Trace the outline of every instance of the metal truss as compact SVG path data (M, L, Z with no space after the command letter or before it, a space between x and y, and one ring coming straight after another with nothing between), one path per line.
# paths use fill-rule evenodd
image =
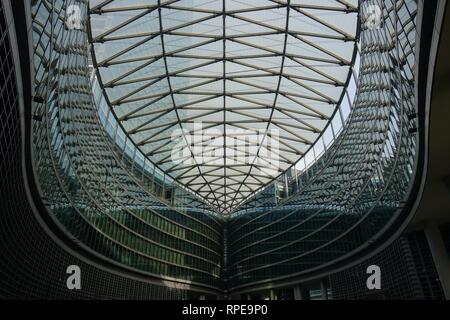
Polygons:
M190 1L180 0L152 1L108 0L104 1L90 1L90 36L94 54L94 62L109 105L132 141L153 162L162 170L206 200L222 213L229 213L251 194L266 186L298 161L319 137L339 106L352 67L356 44L358 1L317 1L206 0ZM173 151L181 145L186 154L177 161L173 160ZM277 165L270 156L273 146L267 141L276 139ZM258 135L259 139L250 139L254 135Z

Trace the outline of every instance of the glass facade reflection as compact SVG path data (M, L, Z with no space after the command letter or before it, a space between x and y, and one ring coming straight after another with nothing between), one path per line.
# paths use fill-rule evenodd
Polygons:
M185 51L192 47L206 24L199 22L195 31L181 28L150 34L137 34L142 30L137 17L149 19L148 25L203 20L198 15L215 15L224 20L223 8L206 8L189 1L151 4L135 1L135 8L124 7L131 1L119 1L123 7L115 7L114 1L38 0L32 2L33 51L33 160L43 199L51 217L81 246L107 261L143 275L167 280L168 287L183 283L218 292L239 292L254 285L306 275L322 270L351 257L382 236L387 228L398 221L412 182L417 155L417 124L414 88L417 1L350 1L346 7L339 0L327 10L352 17L353 24L333 24L311 15L311 11L326 10L314 1L274 1L270 9L254 3L228 11L232 18L270 29L267 34L249 35L247 29L222 38L222 46L215 51L225 55L224 39L244 45L241 38L264 37L266 42L244 44L254 48L246 53L256 59L287 60L286 43L282 54L270 46L270 37L292 36L288 27L261 26L268 22L251 20L248 12L268 10L275 16L278 9L295 11L292 28L311 19L324 28L320 34L307 29L294 32L297 40L289 50L292 70L311 60L326 64L331 73L315 69L315 78L307 79L308 73L293 74L280 70L269 76L288 81L310 81L319 87L280 85L268 88L258 84L269 67L255 68L246 76L245 57L233 57L242 66L235 70L236 79L229 79L225 66L220 74L198 77L209 82L202 94L190 92L184 98L194 104L196 95L223 98L218 106L203 105L204 111L174 115L174 101L158 100L158 104L141 108L164 89L170 100L180 99L180 91L200 85L196 79L174 80L183 89L159 88L154 82L160 71L143 67L135 71L140 78L126 80L118 74L151 60L146 55L167 51L159 58L162 66L202 71L198 63L206 53L201 50L180 58L185 63L175 64L170 53L177 45ZM162 155L151 157L155 149L142 148L138 140L156 138L146 133L166 124L179 125L179 116L205 121L205 110L221 112L220 119L207 119L216 125L226 126L227 99L241 100L236 110L246 117L244 110L267 104L260 101L243 102L258 94L267 94L272 101L279 93L283 102L276 112L286 112L294 118L278 124L287 131L285 145L291 152L280 176L251 183L259 178L248 168L232 173L225 163L208 169L186 168L182 176L174 176L166 165L161 165ZM301 135L310 141L300 147L298 125L294 124L309 106L302 99L311 100L302 89L321 97L310 112L320 114L327 104L329 108L321 119L310 119L303 126L310 127L320 122L319 129ZM305 56L307 37L347 43L340 48L336 43L321 53L335 58ZM367 4L378 6L381 13L379 25L367 25ZM214 81L224 84L235 80L243 86L253 87L253 91L236 93L234 87L211 87ZM140 37L153 37L160 45L135 45ZM272 116L252 114L268 127L274 124ZM214 28L203 33L205 39L217 38ZM163 136L155 148L170 147ZM179 37L166 47L160 43L175 36ZM213 23L208 26L226 30L223 23ZM114 23L105 18L121 11ZM203 179L198 188L189 187L197 179ZM335 81L320 81L317 74ZM170 84L167 69L162 78ZM215 179L224 179L211 190ZM124 108L126 99L134 107ZM169 10L177 13L170 20ZM330 52L334 46L342 52ZM145 109L145 114L133 115Z
M90 1L90 32L94 63L108 103L130 139L135 143L145 156L178 182L201 196L220 213L229 214L249 196L262 188L304 156L316 143L321 144L321 136L341 105L347 99L346 92L356 57L356 39L358 35L358 1L278 1L248 0L244 2L235 0L221 1L198 0L170 1L97 1ZM179 147L183 154L174 162L173 151Z
M157 276L180 280L189 283L199 283L215 288L221 288L222 227L217 218L204 212L203 206L185 192L175 189L160 176L144 171L145 164L131 161L130 152L127 147L121 149L119 143L115 144L99 122L96 101L91 91L88 63L88 44L85 30L87 4L82 1L37 1L32 8L34 17L33 26L34 61L36 101L33 112L42 119L34 123L33 131L34 143L34 159L44 199L49 210L71 235L91 249L105 257L128 267ZM69 5L76 5L81 11L82 29L70 29L65 22ZM182 203L179 208L170 205L173 201Z
M416 1L405 1L400 5L395 1L379 1L383 19L380 27L373 29L362 27L360 43L361 49L361 65L358 92L347 124L338 138L312 166L300 173L293 171L286 173L282 179L240 207L228 227L228 276L232 288L255 282L302 274L339 260L380 236L384 228L396 219L407 196L416 158L416 137L413 130L418 126L413 116L416 112L414 101L415 25Z

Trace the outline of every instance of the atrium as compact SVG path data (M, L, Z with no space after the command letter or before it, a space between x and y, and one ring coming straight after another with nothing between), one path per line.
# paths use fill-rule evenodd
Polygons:
M448 95L450 16L446 0L37 0L0 0L0 28L2 129L0 247L6 256L0 264L0 298L33 299L295 300L362 299L450 299L450 141L444 133ZM383 286L374 290L365 283L374 264L382 271ZM69 270L81 270L82 290L61 280ZM17 275L18 266L27 266Z

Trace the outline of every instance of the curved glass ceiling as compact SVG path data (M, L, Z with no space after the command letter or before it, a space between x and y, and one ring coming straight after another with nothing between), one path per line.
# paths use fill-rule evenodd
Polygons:
M249 195L267 184L298 161L319 137L339 105L354 59L358 1L328 0L267 1L259 0L179 0L154 1L144 0L90 0L90 24L95 64L109 104L130 138L151 161L176 180L208 201L220 212L228 213Z

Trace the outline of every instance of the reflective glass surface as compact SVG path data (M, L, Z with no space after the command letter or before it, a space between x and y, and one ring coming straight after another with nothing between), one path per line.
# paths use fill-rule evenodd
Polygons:
M159 168L212 204L218 212L229 213L245 199L295 164L312 147L333 117L344 96L356 54L358 4L357 0L347 1L235 1L188 0L174 1L145 1L117 0L113 1L90 1L90 28L96 67L110 107L132 141Z

